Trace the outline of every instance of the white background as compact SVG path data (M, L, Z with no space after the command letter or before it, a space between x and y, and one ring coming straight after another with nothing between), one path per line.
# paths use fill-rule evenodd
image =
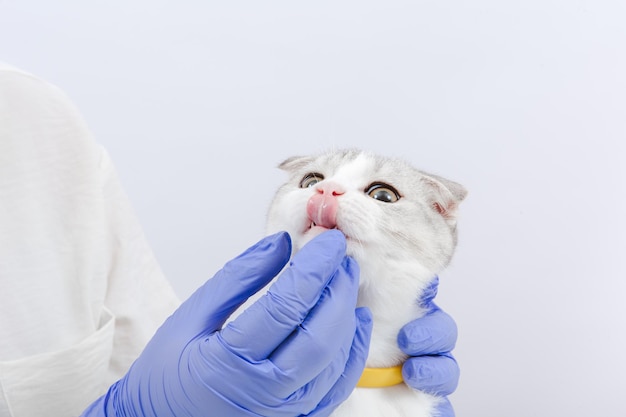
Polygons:
M57 84L67 92L81 110L99 141L109 150L161 266L179 294L184 298L228 260L262 236L265 212L273 192L284 176L274 167L288 156L350 145L406 158L416 165L463 183L471 191L461 210L460 245L453 265L441 277L439 303L455 317L461 330L456 355L462 368L461 384L452 399L459 417L625 416L626 290L626 195L626 2L601 0L453 1L205 1L0 1L0 59Z

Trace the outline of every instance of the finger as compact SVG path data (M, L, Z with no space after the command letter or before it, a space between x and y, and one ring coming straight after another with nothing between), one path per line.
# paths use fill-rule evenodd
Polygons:
M430 310L433 306L433 300L436 296L438 292L439 279L436 275L424 291L423 291L418 303L421 306Z
M404 363L402 372L404 381L413 388L419 390L438 396L446 396L452 394L456 389L458 385L460 375L460 371L457 363L451 355L449 356L425 356L410 358Z
M331 363L317 376L307 384L285 395L282 391L284 373L270 360L252 361L245 360L223 342L220 331L201 341L197 350L190 349L194 361L192 369L202 379L203 384L222 398L226 398L258 415L287 416L297 416L306 414L317 408L327 409L326 414L314 414L318 416L327 416L338 404L346 399L356 384L363 370L368 353L372 327L371 314L367 308L359 308L351 313L356 319L356 328L349 343L341 348ZM223 375L231 375L226 380Z
M431 355L435 355L445 352L449 352L454 349L458 335L457 326L451 316L437 308L430 313L405 325L399 332L397 341L401 350L410 356Z
M440 417L455 417L455 413L452 406L450 402L447 398L443 398L441 403L436 407L437 416Z
M291 241L288 233L282 232L266 237L229 262L211 279L210 279L184 302L169 321L179 325L183 325L196 334L203 331L214 331L220 328L224 322L245 300L265 286L272 279L277 275L287 262L291 254Z
M275 365L284 372L287 378L292 379L292 383L283 388L289 391L283 392L285 396L310 381L331 363L343 346L347 355L354 336L356 323L354 312L357 300L359 271L356 262L350 258L346 258L322 294L321 298L303 322L272 354L270 358ZM306 360L313 357L315 360Z
M343 372L333 385L329 390L323 390L326 394L315 409L307 416L314 417L325 417L334 411L337 406L347 399L354 389L363 372L368 354L372 328L372 319L371 312L366 308L358 308L355 312L357 320L357 327L350 353Z
M290 265L270 288L266 294L222 330L222 338L233 350L243 357L253 361L264 359L282 343L305 318L318 301L328 283L334 275L345 256L346 245L345 238L341 232L332 230L320 235L303 247L294 257Z

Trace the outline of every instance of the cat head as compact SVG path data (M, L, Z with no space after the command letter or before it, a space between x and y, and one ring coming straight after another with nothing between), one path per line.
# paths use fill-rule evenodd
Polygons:
M296 251L315 236L330 228L337 228L346 235L348 254L356 259L361 266L372 264L372 268L388 270L391 265L411 264L412 269L416 261L426 274L436 274L448 264L455 249L457 238L456 224L459 203L466 197L466 190L457 183L417 170L403 160L389 158L354 149L325 152L319 155L291 157L278 166L289 174L289 180L279 188L268 212L268 233L284 230L289 231Z

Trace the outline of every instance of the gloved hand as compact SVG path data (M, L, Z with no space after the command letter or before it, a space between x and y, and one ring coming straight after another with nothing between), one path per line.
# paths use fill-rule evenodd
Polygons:
M190 297L160 328L124 377L109 388L107 393L86 410L82 416L217 416L328 416L352 391L364 368L371 332L371 315L368 309L356 308L359 271L356 262L345 256L345 237L339 231L329 231L313 240L294 256L290 266L271 287L269 292L221 330L223 323L239 305L278 274L291 256L291 240L284 232L266 238L230 262Z
M455 391L459 381L460 371L457 363L451 353L456 343L457 337L457 326L453 319L432 302L437 293L439 280L437 276L425 292L420 301L421 305L429 309L429 313L423 317L406 324L398 334L398 346L410 357L403 366L403 379L410 387L444 398L438 409L440 417L455 417L452 406L446 397Z

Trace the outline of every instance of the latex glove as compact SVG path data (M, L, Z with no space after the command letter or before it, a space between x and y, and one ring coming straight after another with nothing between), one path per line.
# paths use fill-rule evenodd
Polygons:
M438 409L440 417L454 417L454 411L447 397L454 392L458 384L460 373L459 367L451 352L455 346L458 334L456 324L452 318L432 302L437 293L439 280L437 276L419 302L430 310L428 314L405 325L398 334L398 346L410 357L403 366L403 379L410 387L444 398Z
M365 365L371 332L371 313L366 309L355 309L357 296L359 271L356 262L345 256L345 238L339 231L329 231L313 240L294 256L291 265L272 286L267 294L221 330L223 323L239 305L278 274L291 256L291 240L285 232L266 238L229 263L190 297L161 327L125 376L85 412L82 416L229 416L328 416L350 393L356 384Z

